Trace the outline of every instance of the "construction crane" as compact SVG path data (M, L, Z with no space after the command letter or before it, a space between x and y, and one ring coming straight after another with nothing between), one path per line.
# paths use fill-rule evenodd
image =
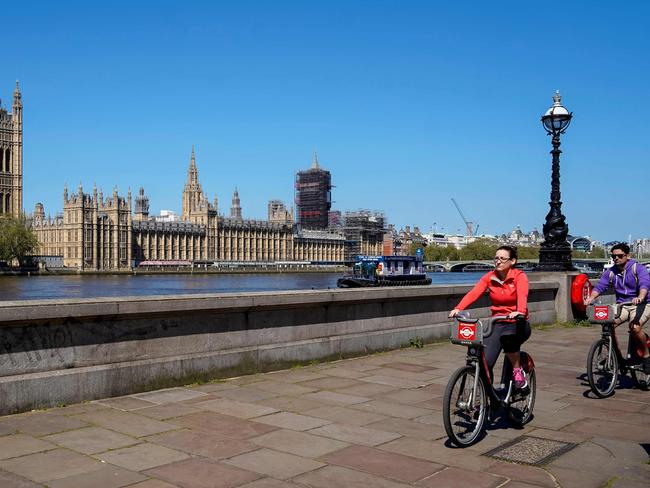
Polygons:
M454 198L450 198L456 208L461 217L465 224L467 229L468 236L473 237L474 235L473 222L471 222L467 220L458 204ZM478 226L477 224L477 228L478 230Z

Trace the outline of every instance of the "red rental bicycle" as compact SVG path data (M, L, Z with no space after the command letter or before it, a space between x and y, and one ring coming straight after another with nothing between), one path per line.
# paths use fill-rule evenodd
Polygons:
M604 398L612 395L618 383L619 373L624 377L629 371L633 384L638 388L647 390L650 379L650 375L644 374L642 350L637 345L634 337L629 333L627 353L625 357L622 355L618 339L616 335L616 328L621 324L615 324L624 305L634 305L630 302L608 305L597 304L588 306L587 311L590 323L602 325L602 337L593 343L588 354L587 365L587 378L592 391L597 397ZM641 314L646 304L637 305L637 319ZM646 333L646 342L650 347L650 339Z
M456 321L452 327L452 343L467 346L466 364L455 371L450 378L444 393L443 410L443 419L446 432L450 440L459 447L467 447L478 441L484 433L485 423L488 413L498 408L504 408L511 423L517 427L523 427L532 417L536 393L536 380L534 362L530 355L521 350L521 364L527 375L528 386L523 389L516 389L512 380L512 365L505 354L500 386L494 385L486 362L483 343L485 338L489 336L494 325L500 321L508 320L506 316L495 316L485 320L485 325L480 319L470 319L464 312L456 315Z

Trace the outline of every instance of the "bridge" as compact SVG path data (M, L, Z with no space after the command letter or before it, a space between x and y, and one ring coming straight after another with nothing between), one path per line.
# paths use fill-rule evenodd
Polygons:
M487 271L493 268L494 262L490 259L486 260L425 261L424 265L427 271L442 272L482 271ZM572 261L579 268L587 267L594 271L598 271L602 270L604 265L609 262L609 259L603 258L578 258ZM517 263L525 265L529 264L533 266L538 264L538 259L519 259ZM646 262L642 259L641 263L647 266L650 262Z

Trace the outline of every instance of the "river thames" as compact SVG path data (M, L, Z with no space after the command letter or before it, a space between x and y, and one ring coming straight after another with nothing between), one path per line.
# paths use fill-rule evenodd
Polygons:
M210 293L251 292L323 289L336 288L336 280L343 274L339 273L302 273L205 274L151 275L65 275L39 276L0 276L0 301L78 298L168 295ZM429 273L434 285L475 283L483 273Z

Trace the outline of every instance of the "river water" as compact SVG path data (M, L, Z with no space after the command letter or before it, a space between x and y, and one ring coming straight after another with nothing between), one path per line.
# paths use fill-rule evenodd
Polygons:
M323 289L336 288L336 281L342 273L302 273L205 274L151 275L70 275L34 276L0 276L0 301L73 298L139 296L214 293ZM429 273L434 285L441 285L475 283L483 273Z

